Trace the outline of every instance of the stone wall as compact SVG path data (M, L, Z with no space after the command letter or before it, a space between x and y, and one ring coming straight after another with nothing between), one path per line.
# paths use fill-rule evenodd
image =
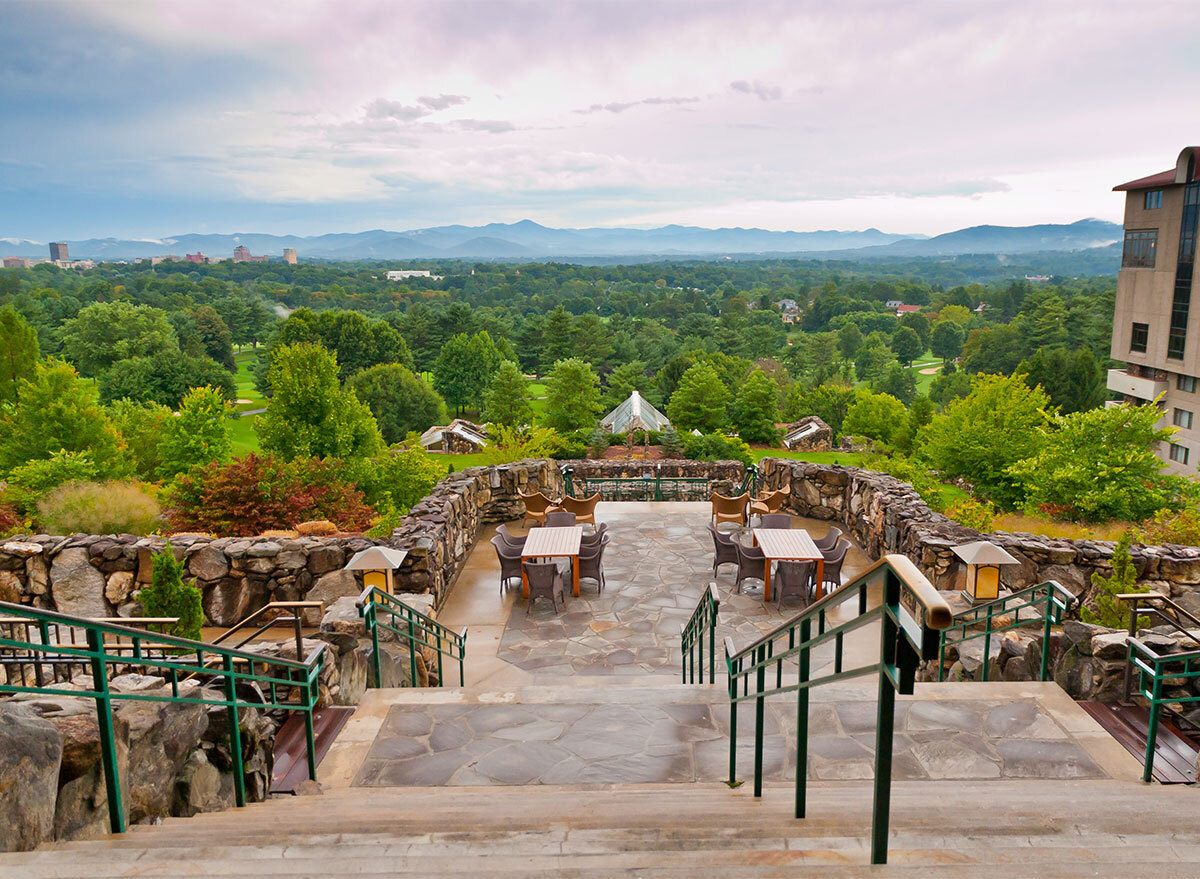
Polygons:
M951 550L956 545L986 538L1008 550L1021 564L1001 568L1003 585L1016 589L1053 579L1085 601L1090 593L1092 572L1110 573L1114 542L1052 538L1023 533L996 532L986 535L956 523L929 508L911 486L890 475L848 467L769 458L759 464L765 487L792 486L788 507L798 515L837 522L873 559L895 551L911 557L939 590L951 591L963 588L965 568ZM1200 548L1173 545L1151 546L1134 545L1131 551L1141 584L1171 596L1186 607L1200 607Z
M388 538L379 540L358 536L282 538L215 538L199 535L176 535L170 543L202 594L206 624L229 627L272 600L320 600L330 604L339 597L358 594L362 590L361 573L342 570L356 551L378 544L408 550L408 556L395 579L397 592L430 593L439 607L483 524L515 518L524 510L518 493L541 489L557 496L563 492L557 461L526 461L495 467L477 467L448 475L410 512ZM138 616L142 613L133 593L151 580L151 556L165 547L164 539L131 535L35 535L0 542L0 600L89 617Z
M601 460L565 460L557 463L572 468L577 486L584 479L611 479L615 478L643 480L645 484L601 486L602 499L644 499L649 486L653 485L655 473L662 480L680 478L709 480L707 484L661 484L661 492L664 500L707 501L712 490L727 495L736 493L744 480L745 466L737 461L704 462L681 459L649 460L626 458L616 458ZM582 489L577 487L576 494L580 494Z

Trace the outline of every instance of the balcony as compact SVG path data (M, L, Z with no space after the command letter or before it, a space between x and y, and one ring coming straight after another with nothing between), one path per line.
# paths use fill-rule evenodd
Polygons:
M1168 382L1164 380L1156 380L1133 375L1122 369L1109 369L1107 379L1107 388L1111 391L1148 401L1152 400L1168 390Z

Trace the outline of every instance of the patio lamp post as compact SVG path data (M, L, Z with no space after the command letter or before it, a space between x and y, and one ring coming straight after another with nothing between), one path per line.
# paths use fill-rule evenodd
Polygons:
M394 594L393 585L393 571L400 567L407 555L407 551L379 546L374 546L356 553L345 566L345 570L362 570L364 588L375 587L390 595Z
M961 595L973 604L993 601L999 597L1000 577L1000 566L1018 564L1018 560L1002 548L986 541L977 541L952 548L952 552L966 564L966 581Z

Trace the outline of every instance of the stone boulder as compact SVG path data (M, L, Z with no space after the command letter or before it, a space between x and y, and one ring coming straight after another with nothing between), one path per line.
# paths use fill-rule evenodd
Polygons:
M52 594L56 609L60 612L84 617L101 618L109 616L109 610L105 600L106 580L104 574L90 563L88 551L82 547L73 547L61 551L54 557L50 573Z
M171 814L180 817L188 817L204 812L222 811L233 806L235 801L232 795L232 789L224 790L220 771L209 762L203 750L193 750L178 777Z
M218 580L226 576L230 569L230 561L221 549L209 544L192 554L188 561L188 570L195 577L201 580L208 581Z
M192 752L198 745L208 725L207 716L203 706L191 704L143 702L125 702L119 706L118 713L128 728L129 757L128 803L130 822L137 823L170 815L175 796L176 780ZM170 695L165 689L162 695Z
M0 703L0 816L0 851L19 851L30 850L53 838L59 774L63 755L63 739L54 724L42 718L26 706L15 703Z
M319 577L305 597L308 601L322 601L328 606L338 599L346 597L357 597L362 591L362 586L352 571L342 569L326 573Z

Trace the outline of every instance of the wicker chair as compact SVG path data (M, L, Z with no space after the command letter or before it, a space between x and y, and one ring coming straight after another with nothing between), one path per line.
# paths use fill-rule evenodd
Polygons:
M747 547L741 541L735 540L735 547L738 557L738 570L735 583L736 588L740 593L742 582L746 579L757 579L765 581L766 567L767 562L762 549L758 547Z
M508 546L518 548L523 547L527 538L524 536L515 535L510 532L505 524L501 524L496 528L496 533Z
M576 514L574 513L562 510L555 510L547 513L543 524L548 527L569 527L577 524Z
M792 526L792 520L790 515L786 513L768 513L760 517L760 527L776 529L790 529Z
M842 538L834 549L822 552L824 559L821 588L823 592L825 584L832 584L834 591L841 587L841 571L848 551L851 545L849 541Z
M749 512L750 516L761 516L771 514L777 512L781 507L786 497L786 493L782 491L767 491L754 500L750 505Z
M576 514L576 524L590 524L595 525L595 508L600 499L599 492L588 498L580 499L568 496L564 497L557 507L562 510Z
M716 576L720 565L728 563L738 564L739 560L736 544L738 541L733 537L721 532L710 522L708 526L714 545L713 575Z
M608 523L601 523L597 525L592 533L583 533L581 537L581 546L586 546L598 543L609 529Z
M837 526L830 526L828 533L824 537L814 540L814 544L824 553L834 548L844 533Z
M603 591L606 585L602 562L604 550L611 540L611 536L605 536L602 540L590 546L582 546L579 556L579 580L588 579L596 580L598 586L598 591Z
M555 608L555 613L559 611L558 603L561 598L565 606L564 587L564 579L562 573L556 564L552 562L525 562L523 566L529 587L529 598L527 610L527 616L532 608L535 600L539 598L550 598Z
M519 493L524 502L526 511L522 524L529 521L544 525L548 510L554 506L554 502L540 491L529 494Z
M729 497L713 492L709 499L712 505L712 519L717 526L725 522L735 523L740 526L746 522L747 516L747 507L749 503L749 493L744 493L736 497Z
M504 594L509 582L512 578L521 578L521 549L505 542L498 534L491 539L491 543L495 547L501 568L500 577L500 594Z
M776 566L773 583L777 592L777 607L781 607L786 597L793 596L799 597L805 606L809 603L815 566L814 562L779 561Z

